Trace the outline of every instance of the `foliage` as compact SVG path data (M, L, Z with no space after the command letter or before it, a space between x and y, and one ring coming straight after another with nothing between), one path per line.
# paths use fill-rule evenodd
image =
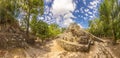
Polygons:
M112 37L110 36L114 37L114 39L115 43L117 39L120 39L120 29L119 31L120 27L120 23L117 22L120 22L120 6L118 2L118 0L104 0L103 3L102 2L99 9L100 15L101 16L97 19L90 21L90 26L89 31L94 34L97 35L107 36L105 37L109 36Z
M13 29L15 30L13 31L18 31L20 29L19 26L18 19L17 21L18 13L21 12L17 9L20 8L16 5L19 5L16 3L19 3L15 0L0 0L0 31L10 31L8 30ZM14 29L15 27L17 29Z
M17 5L15 2L17 1L11 0L0 0L0 24L4 24L8 23L11 24L16 21L15 19L17 15L16 13L18 12L16 8L16 4Z
M42 15L44 11L44 6L43 8L44 4L44 0L21 0L20 2L19 0L19 4L21 7L22 11L26 12L28 14L26 15L31 14L41 14Z
M24 14L24 17L27 17L25 18L21 18L24 19L23 22L24 20L26 25L24 26L27 26L27 31L30 31L28 30L29 28L29 21L32 14L41 15L43 14L44 10L44 1L42 0L0 0L0 19L1 23L6 21L7 20L14 21L15 18L16 20L21 13L22 12L24 12L23 16Z
M33 20L32 18L32 21L30 23L31 32L36 35L36 36L41 38L42 40L48 37L49 35L48 30L49 32L48 25L47 23L42 21L43 20L38 20L34 18Z
M41 38L43 41L46 37L47 38L53 37L52 38L56 36L62 32L60 28L57 24L51 24L49 25L45 22L41 20L37 20L36 16L34 16L30 23L31 32L36 35L36 36Z
M49 27L49 36L54 37L59 34L61 33L59 26L56 24L50 24Z
M61 27L61 32L63 33L66 29L64 26L62 29Z
M25 21L26 31L27 36L29 37L28 32L29 34L29 29L30 21L30 17L32 17L32 15L42 15L44 11L44 0L23 0L19 1L19 6L21 6L21 8L19 8L23 11L22 12L26 13L25 16L24 20L22 21Z

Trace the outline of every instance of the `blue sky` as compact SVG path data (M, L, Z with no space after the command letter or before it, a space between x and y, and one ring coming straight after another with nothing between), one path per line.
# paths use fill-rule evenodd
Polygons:
M39 18L47 22L48 23L56 23L63 27L69 26L69 24L75 22L79 25L84 28L87 28L88 27L88 23L90 19L91 20L99 16L98 9L98 8L100 4L101 0L44 0L45 2L45 11L43 17L41 17Z

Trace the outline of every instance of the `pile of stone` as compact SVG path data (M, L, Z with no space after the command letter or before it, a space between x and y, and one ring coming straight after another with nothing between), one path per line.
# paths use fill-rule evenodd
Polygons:
M57 38L59 39L57 41L58 45L59 45L63 48L68 51L75 51L88 52L90 50L90 46L94 44L94 40L92 40L92 37L87 33L80 28L79 25L78 25L74 23L73 24L72 23L64 33L59 35Z
M31 37L28 38L30 39L27 38L26 33L18 28L12 27L13 26L3 29L5 30L0 30L0 49L5 49L18 48L24 48L28 47L28 42L35 41L33 40L30 41Z

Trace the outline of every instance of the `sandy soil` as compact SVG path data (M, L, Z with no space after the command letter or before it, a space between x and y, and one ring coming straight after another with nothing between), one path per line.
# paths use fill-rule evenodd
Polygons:
M64 50L64 49L57 45L55 40L48 42L45 44L47 45L41 46L38 47L40 48L36 47L38 48L34 47L30 47L27 49L22 49L16 48L18 49L6 50L8 51L4 50L0 50L0 58L118 58L120 57L120 53L119 48L120 50L120 44L119 44L115 46L106 46L102 43L100 43L96 42L94 46L92 46L89 53L74 52L68 52Z

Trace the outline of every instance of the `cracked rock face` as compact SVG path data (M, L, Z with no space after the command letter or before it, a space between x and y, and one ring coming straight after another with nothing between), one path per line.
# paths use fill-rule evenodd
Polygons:
M90 48L91 42L92 41L90 37L91 36L87 36L89 35L87 34L83 31L81 29L77 24L73 23L74 24L71 24L67 30L66 31L66 32L58 36L59 39L57 41L58 45L59 45L65 49L65 50L70 51L75 51L88 52Z

